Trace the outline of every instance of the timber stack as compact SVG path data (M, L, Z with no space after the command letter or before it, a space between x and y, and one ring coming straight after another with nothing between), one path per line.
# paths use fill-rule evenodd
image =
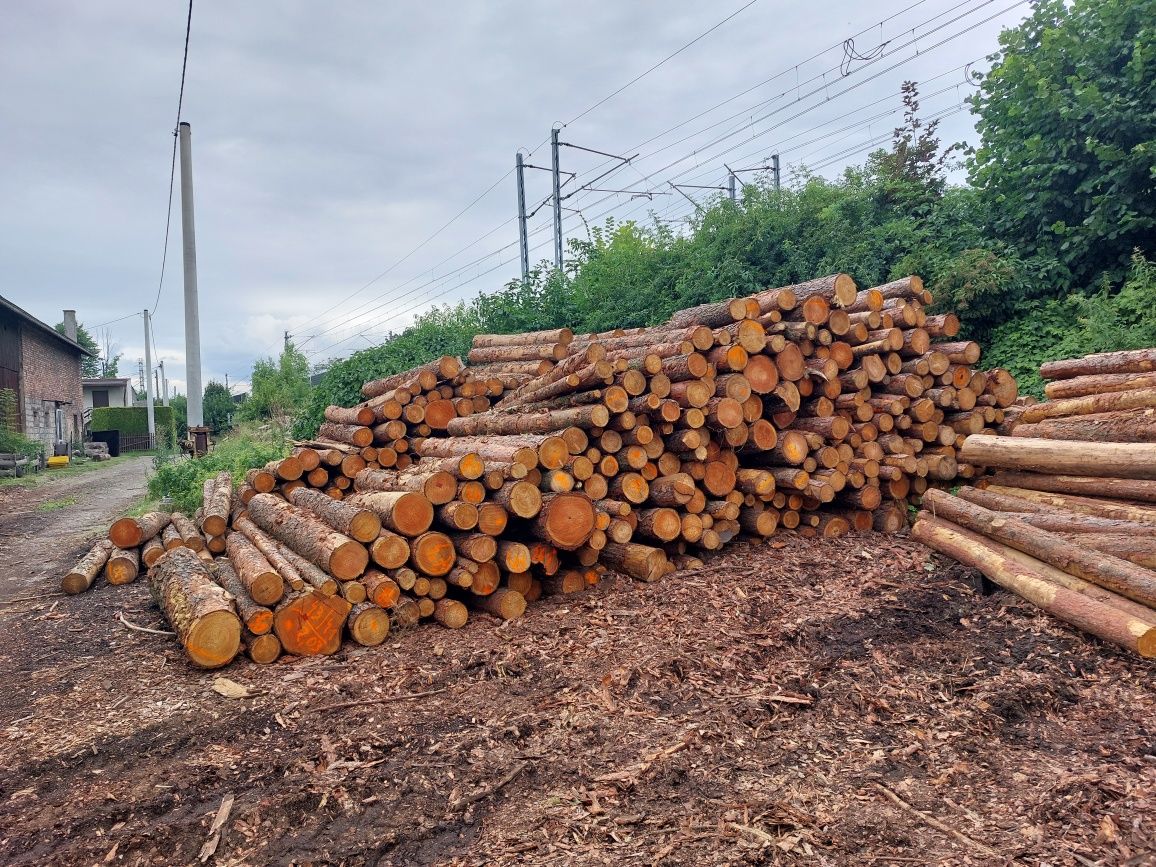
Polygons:
M908 503L930 487L977 474L958 452L968 434L994 432L1017 397L1016 381L1005 371L978 372L979 344L958 340L959 322L953 314L928 315L931 295L916 276L861 290L847 274L836 275L683 310L658 326L575 336L569 329L475 337L465 364L451 356L363 385L361 404L329 408L315 438L297 443L290 456L249 471L235 492L222 478L206 481L203 507L190 519L173 515L150 556L167 546L192 548L213 579L236 599L250 656L255 636L272 634L286 653L329 653L340 645L343 628L357 641L379 642L390 627L429 618L454 629L476 611L512 619L542 595L576 593L596 584L608 569L648 582L690 565L739 536L761 540L783 530L832 538L853 530L895 531L905 527ZM229 494L228 524L222 529L225 494ZM262 662L280 652L269 641Z
M1156 653L1156 348L1100 354L1043 364L1047 400L1019 408L1006 436L970 436L961 447L961 460L995 470L954 496L929 491L912 534L923 543L983 572L988 578L1074 626L1150 658Z

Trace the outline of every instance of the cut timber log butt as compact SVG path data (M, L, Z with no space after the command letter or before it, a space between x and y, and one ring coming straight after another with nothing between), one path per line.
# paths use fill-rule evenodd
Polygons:
M126 517L117 520L111 525L108 537L116 547L125 550L138 547L146 541L159 533L169 524L170 518L169 514L158 512L150 512L138 518Z
M174 630L189 659L202 668L217 668L230 662L239 651L242 624L234 610L232 596L213 581L205 564L195 552L185 548L178 548L165 554L149 571L149 582L154 598Z
M1060 584L1050 578L1047 571L1027 565L1009 555L1007 547L953 524L922 514L912 529L913 538L940 552L980 571L998 585L1013 592L1052 615L1100 638L1131 650L1144 657L1156 657L1156 629L1151 622L1138 619L1125 611Z
M294 595L283 601L275 611L273 628L286 653L305 656L333 654L340 648L343 626L353 606L339 595L330 596L315 592L306 591Z

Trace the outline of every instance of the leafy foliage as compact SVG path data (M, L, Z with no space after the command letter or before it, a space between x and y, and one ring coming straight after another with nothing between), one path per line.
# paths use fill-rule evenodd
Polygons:
M263 436L252 430L245 430L224 437L217 443L213 451L204 457L158 462L157 471L149 480L148 487L150 497L158 499L167 495L173 499L173 508L191 515L201 504L204 480L223 470L228 470L236 483L240 481L247 470L284 456L288 451L288 446L281 436Z
M94 354L82 356L81 361L81 373L84 378L95 378L103 376L100 354L100 348L83 324L77 324L77 343ZM54 326L55 330L62 335L66 334L63 321Z
M260 359L255 363L251 377L251 394L241 407L240 414L243 419L256 420L295 416L305 407L310 397L309 362L305 355L289 341L277 360L270 358Z
M147 407L100 407L93 409L90 427L93 431L116 430L123 436L144 436L148 434ZM156 405L154 409L154 423L158 432L173 428L171 407Z
M188 427L187 414L187 397L183 395L175 395L169 399L169 407L172 413L174 429L182 438L185 434Z
M1023 25L1002 32L999 59L972 102L982 139L969 174L990 209L992 230L1015 248L1059 294L1096 284L1102 277L1121 280L1134 247L1150 253L1156 245L1156 24L1156 0L1043 0Z
M17 395L14 389L0 389L0 453L22 454L31 458L36 456L43 450L40 443L26 437L18 431Z
M203 416L205 424L216 434L228 428L230 424L230 418L233 412L234 404L228 389L222 383L212 380L205 387L203 395Z

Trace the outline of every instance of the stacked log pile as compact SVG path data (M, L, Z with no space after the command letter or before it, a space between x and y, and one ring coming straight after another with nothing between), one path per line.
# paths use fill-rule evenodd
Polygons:
M961 488L956 497L929 491L913 534L926 544L980 570L992 580L1069 623L1149 658L1156 654L1156 349L1099 354L1042 365L1048 400L1021 408L1008 436L972 436L962 445L961 460L996 470L972 487Z
M783 530L832 538L853 530L902 529L909 501L929 488L976 472L957 452L969 434L994 431L1018 396L1015 381L1006 371L977 372L978 344L958 340L959 322L952 314L927 315L931 297L917 276L861 291L847 274L836 275L684 310L660 326L576 336L569 329L475 337L466 364L447 356L409 371L365 384L359 405L328 408L318 434L281 460L250 470L235 494L222 478L207 481L198 521L208 564L221 547L235 576L207 567L231 596L250 636L273 634L287 653L327 653L338 647L344 626L354 639L374 643L394 626L429 618L451 628L462 626L473 610L512 619L541 595L578 592L598 583L605 569L650 582L703 557L741 535L759 540ZM281 576L284 598L261 601L274 575ZM227 528L220 530L226 493L230 495Z

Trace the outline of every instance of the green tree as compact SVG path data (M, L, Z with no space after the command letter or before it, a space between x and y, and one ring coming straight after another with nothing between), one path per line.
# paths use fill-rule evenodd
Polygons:
M187 398L183 395L175 395L169 399L169 406L171 407L175 427L178 437L184 438L188 427L187 414Z
M970 178L989 204L994 234L1019 247L1025 257L1034 259L1039 277L1062 291L1093 286L1105 275L1117 282L1126 271L1133 248L1151 254L1156 243L1156 0L1042 0L1023 24L1000 34L1001 51L972 103L982 141L970 165Z
M309 400L311 389L309 378L310 365L305 355L289 341L276 361L271 358L258 359L252 371L250 396L241 407L241 416L246 419L253 420L295 416L303 410Z
M205 424L215 433L219 433L227 429L230 425L230 419L234 406L230 393L224 384L211 380L205 387L203 395L203 416Z

